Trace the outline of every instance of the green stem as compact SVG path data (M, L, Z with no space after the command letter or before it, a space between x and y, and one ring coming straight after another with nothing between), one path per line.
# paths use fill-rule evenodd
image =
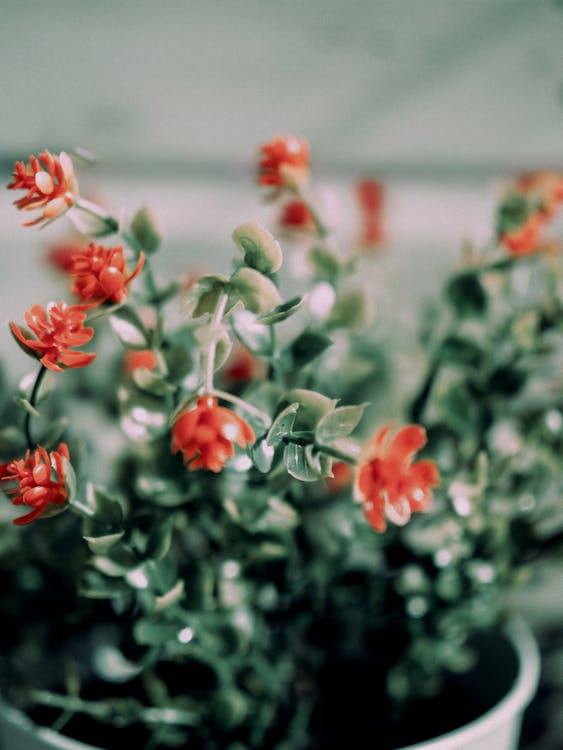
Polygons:
M128 725L140 721L150 725L161 724L172 726L193 726L196 717L193 712L180 708L132 706L129 699L116 699L109 701L92 701L73 696L56 694L46 690L32 690L30 697L38 704L76 713L86 714L100 721L122 725L123 721Z
M95 517L95 511L88 506L75 499L70 501L69 506L70 508L75 510L81 517L88 519Z
M317 444L316 447L319 451L332 457L339 461L352 465L356 465L358 462L358 456L354 456L344 451L338 449L334 447L321 444Z
M263 421L266 427L269 427L271 423L271 418L264 412L253 405L240 398L229 393L212 387L208 392L212 395L229 402L237 406L241 409L255 416Z
M427 401L431 392L439 371L438 363L434 363L431 367L418 394L412 403L410 410L410 417L413 422L420 423L426 406Z
M210 326L211 330L211 340L207 355L207 360L205 384L205 392L210 393L213 391L213 378L215 367L215 363L217 347L217 335L219 327L224 314L228 299L228 295L225 292L220 295Z
M74 207L104 222L109 230L116 232L119 227L119 222L102 208L93 202L82 199L78 199L74 204Z
M320 217L316 209L308 198L300 191L297 192L300 199L305 205L309 214L313 220L318 237L323 241L330 234L328 229Z
M29 401L32 407L35 407L39 391L43 380L48 369L43 364L41 367L37 374L33 387ZM31 451L36 446L32 439L31 430L31 420L32 414L27 411L25 419L24 428L28 447Z

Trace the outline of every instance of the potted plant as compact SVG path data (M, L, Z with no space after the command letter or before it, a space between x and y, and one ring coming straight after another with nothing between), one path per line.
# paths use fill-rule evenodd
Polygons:
M506 593L529 578L539 557L559 548L562 421L560 372L561 286L559 255L548 232L563 195L561 176L543 173L524 176L501 197L490 245L465 249L461 264L448 278L443 299L424 313L420 348L411 352L413 370L425 370L419 389L402 390L401 368L394 363L393 331L372 333L372 292L360 282L375 257L361 252L382 241L381 223L371 214L351 252L340 252L314 200L307 142L278 136L261 148L257 179L278 211L287 250L257 220L246 221L233 230L235 259L231 270L184 281L157 278L151 266L152 255L165 251L156 219L143 207L128 222L81 195L71 156L46 152L16 164L9 189L21 192L16 207L36 212L26 224L44 227L67 216L81 233L81 241L63 256L68 282L68 299L14 312L10 332L33 366L14 391L2 388L1 472L5 501L1 537L2 615L6 637L2 657L2 695L15 709L4 729L7 747L22 743L21 710L34 722L36 747L114 747L123 741L142 748L288 748L403 747L469 726L469 745L455 735L428 747L484 747L482 734L511 713L513 727L501 729L508 749L537 679L537 654L526 628L513 624L499 637L507 618ZM484 673L487 651L510 668L504 685ZM364 211L381 207L380 192L367 182L360 190ZM304 273L291 279L283 264L289 251L299 252ZM390 405L397 412L393 422L378 422ZM501 720L486 713L498 701Z

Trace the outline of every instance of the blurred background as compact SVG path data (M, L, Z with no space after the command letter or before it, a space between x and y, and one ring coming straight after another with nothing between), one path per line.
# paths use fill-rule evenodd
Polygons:
M146 202L158 217L167 235L166 251L156 257L157 270L166 275L224 269L224 257L231 258L230 234L235 225L254 217L269 221L268 207L261 201L254 174L258 146L278 133L307 137L312 147L314 177L343 240L353 236L358 215L353 186L359 178L372 177L384 186L386 244L375 284L384 300L392 296L406 335L414 335L412 307L433 294L458 257L463 241L487 242L492 231L492 209L504 179L534 168L563 168L563 3L555 0L235 0L150 1L22 0L16 3L0 2L0 72L3 98L0 119L0 168L7 184L14 161L46 148L56 152L81 146L96 153L97 164L80 170L81 190L127 216ZM19 369L22 361L7 338L7 321L52 295L56 274L46 262L37 274L37 253L66 238L63 221L46 231L23 230L8 193L0 205L0 348L10 347L9 366ZM562 574L556 570L548 587L529 602L530 616L543 628L561 622ZM549 700L561 700L562 655L559 664Z
M0 120L0 166L7 184L14 162L46 147L54 151L83 147L97 154L98 165L80 170L81 191L130 217L142 202L153 208L167 234L166 252L155 260L166 274L223 268L233 226L254 217L273 223L254 183L258 147L277 133L306 137L312 146L314 177L343 243L353 237L359 217L353 186L359 178L373 177L383 184L388 251L378 270L381 310L392 287L392 299L418 302L437 291L442 274L458 259L462 241L485 243L492 234L492 208L504 179L527 169L563 166L563 3L555 0L279 0L110 1L64 0L1 2L0 59L3 105ZM37 277L37 249L64 238L63 221L44 232L22 231L8 193L0 206L3 275L8 279L15 270L26 285L4 284L0 299L1 345L5 346L5 321L37 300L42 281L47 295L54 281L48 267ZM407 329L411 323L406 307L395 305L404 312Z

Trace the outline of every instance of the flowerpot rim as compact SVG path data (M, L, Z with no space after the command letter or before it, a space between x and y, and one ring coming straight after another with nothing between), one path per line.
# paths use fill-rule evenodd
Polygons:
M522 618L514 617L507 622L503 629L515 650L518 658L518 672L511 687L503 698L479 717L461 727L434 738L399 748L396 750L458 750L462 734L464 743L474 742L489 735L496 727L508 722L522 713L534 697L540 677L540 656L537 642L528 624Z

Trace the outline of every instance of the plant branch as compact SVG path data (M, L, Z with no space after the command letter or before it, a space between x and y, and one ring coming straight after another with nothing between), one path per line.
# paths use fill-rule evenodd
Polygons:
M267 428L271 423L271 418L264 412L255 406L240 398L229 393L212 387L209 391L209 393L223 400L229 401L240 408L262 420Z
M228 299L227 293L223 292L219 298L210 326L212 335L207 355L205 387L205 391L209 393L213 392L213 378L215 367L217 344L216 332L217 333L224 314Z
M35 408L36 403L41 385L48 369L43 364L41 367L37 374L33 387L29 401L31 406ZM36 446L32 439L31 430L31 420L32 414L27 411L24 424L24 429L28 447L31 451Z

